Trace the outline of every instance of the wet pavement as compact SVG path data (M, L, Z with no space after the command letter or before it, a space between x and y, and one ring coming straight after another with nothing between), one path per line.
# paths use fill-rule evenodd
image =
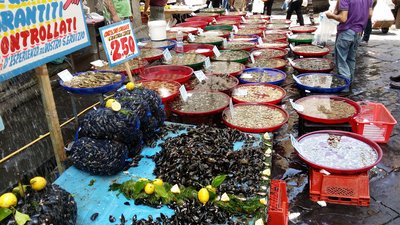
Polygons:
M398 195L400 191L400 128L396 125L389 143L381 146L384 154L381 163L375 168L371 174L370 188L371 202L369 207L362 207L330 204L326 207L322 207L308 198L308 168L296 155L288 137L288 133L297 134L298 122L298 116L288 104L288 98L298 99L299 94L290 77L283 85L289 94L284 103L291 116L288 124L280 130L276 137L273 171L273 179L284 179L287 183L290 202L290 213L300 213L299 217L291 219L289 224L308 225L400 225L400 207ZM357 101L370 101L383 103L392 113L398 122L400 120L400 110L399 91L389 88L389 77L400 75L400 30L390 30L388 34L383 34L378 30L374 30L368 46L359 48L356 76L353 88L353 94L348 97ZM6 125L6 130L0 133L0 145L2 157L19 147L36 138L47 131L47 128L41 102L39 97L33 97L32 99L15 109L8 111L3 115ZM16 167L20 171L36 172L32 170L46 160L54 165L51 148L51 143L47 137L45 141L20 154L15 158L0 165L0 172L2 179L0 186L0 192L10 186L15 180ZM54 89L57 108L61 123L72 117L72 113L69 95L56 84ZM78 96L78 111L82 110L95 102L98 98L86 96ZM69 124L62 130L66 144L72 139L75 128L74 124ZM4 174L7 179L3 179Z

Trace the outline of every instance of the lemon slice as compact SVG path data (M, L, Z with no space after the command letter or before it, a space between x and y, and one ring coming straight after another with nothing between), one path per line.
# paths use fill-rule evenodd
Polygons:
M129 91L131 91L135 88L135 84L132 82L128 82L126 85L126 89Z
M121 104L119 102L115 101L111 104L111 109L116 112L120 111L121 109Z
M110 108L111 108L113 102L115 102L115 99L108 99L106 102L105 107Z

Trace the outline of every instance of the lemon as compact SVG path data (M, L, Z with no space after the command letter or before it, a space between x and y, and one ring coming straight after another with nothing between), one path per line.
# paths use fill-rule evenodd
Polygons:
M43 177L38 176L33 178L30 181L30 182L32 189L33 189L37 191L41 191L40 190L44 189L47 183L46 179Z
M131 91L135 88L135 84L132 82L128 82L126 85L126 89L129 91Z
M208 201L209 199L209 193L207 189L205 188L201 188L198 193L198 198L201 203L203 203L204 206Z
M155 186L151 183L147 183L144 189L145 193L149 195L153 194L155 189Z
M121 104L119 102L115 101L111 104L111 109L116 112L120 111L121 109Z
M110 108L111 108L113 102L115 102L115 99L108 99L106 102L105 107Z
M152 183L155 185L160 186L164 185L163 184L163 183L162 179L155 179L155 181L154 179Z
M180 193L180 189L178 185L176 183L170 190L171 192L175 194L179 194Z
M0 196L0 208L8 208L14 206L16 206L17 202L17 198L14 194L9 192L10 193L6 193Z

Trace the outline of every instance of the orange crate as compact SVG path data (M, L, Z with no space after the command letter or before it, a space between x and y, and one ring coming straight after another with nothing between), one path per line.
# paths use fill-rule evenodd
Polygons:
M313 201L324 201L328 203L341 204L347 205L368 206L370 202L369 185L369 181L368 172L352 175L327 175L323 174L316 170L310 169L309 175L310 179L310 199Z
M269 201L270 201L268 212L268 220L267 224L270 225L287 225L288 223L288 210L289 206L288 199L286 191L286 182L281 180L272 180L271 183L271 188Z
M352 126L352 131L378 143L387 143L390 137L394 126L397 122L391 114L389 110L382 104L369 102L365 103L361 102L360 104L361 108L361 113L351 120L350 123Z

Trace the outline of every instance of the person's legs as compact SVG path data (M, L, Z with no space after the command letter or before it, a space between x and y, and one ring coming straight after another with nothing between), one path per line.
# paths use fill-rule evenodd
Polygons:
M288 5L288 7L286 19L290 20L293 12L294 10L293 2L290 2Z
M354 79L356 63L356 55L359 43L361 38L359 34L354 33L353 39L353 43L349 46L349 50L347 59L347 63L349 66L350 72L352 79Z
M269 1L265 3L267 3L266 6L266 11L267 9L266 15L272 16L271 15L272 11L272 7L274 0L267 0Z
M159 20L165 20L164 7L155 6L151 6L150 9L150 21Z
M355 32L349 29L350 30L343 31L337 34L336 42L335 47L335 61L337 69L337 73L346 77L352 81L353 80L352 73L354 73L355 63L355 53L356 49L354 43L355 37ZM348 59L350 55L351 59L349 61Z
M299 0L294 3L296 3L295 12L296 10L297 19L300 25L303 26L304 26L304 20L302 12L302 4L303 0Z
M372 31L372 24L371 19L368 19L368 22L366 27L364 31L364 34L362 40L366 42L368 42L369 41L370 35Z

